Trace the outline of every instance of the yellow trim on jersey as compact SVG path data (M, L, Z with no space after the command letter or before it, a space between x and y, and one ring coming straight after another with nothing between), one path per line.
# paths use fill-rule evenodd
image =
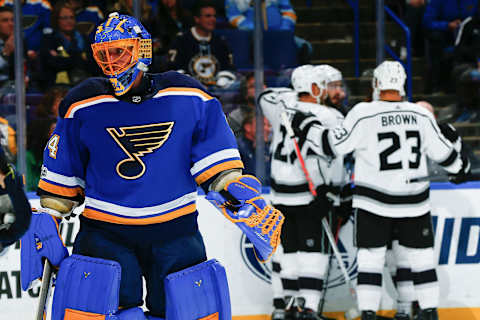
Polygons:
M203 172L195 178L196 181L198 185L202 184L203 183L212 177L220 172L231 169L241 168L243 169L244 168L243 164L241 160L233 160L229 161L223 162L208 169Z
M215 99L202 90L196 88L182 87L172 87L170 88L163 89L157 92L154 97L160 94L171 92L177 92L194 93L198 94L202 96L207 100Z
M196 211L196 204L194 203L189 205L162 215L146 218L141 218L137 219L133 218L127 218L115 216L107 213L101 212L91 208L87 208L83 211L83 215L88 218L92 219L106 222L110 223L126 225L146 225L166 222L185 215L190 214Z
M112 98L116 99L114 96L110 95L102 95L98 96L90 98L83 100L77 102L72 104L68 109L64 117L64 118L68 118L70 115L73 109L84 104L91 103L95 101L107 98Z
M235 27L239 27L238 26L240 22L244 16L240 15L230 20L231 25Z
M291 19L295 22L296 22L297 18L296 14L292 12L288 11L284 12L282 14L283 17L287 17Z
M289 18L293 20L293 22L296 22L297 20L297 15L295 13L288 11L284 11L286 12L282 12L282 16L285 18Z
M83 195L83 189L80 187L64 187L52 184L47 182L43 180L40 180L38 186L41 189L48 192L61 196L74 197L78 195Z

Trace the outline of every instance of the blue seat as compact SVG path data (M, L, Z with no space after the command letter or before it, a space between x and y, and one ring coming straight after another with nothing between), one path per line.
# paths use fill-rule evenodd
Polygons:
M276 70L297 66L297 50L294 38L294 31L265 31L263 35L264 64L264 68Z
M252 49L251 32L247 31L243 31L235 29L218 29L214 31L219 36L223 37L229 46L233 54L233 62L237 69L241 69L252 68L253 63L253 59L251 57Z
M293 31L265 31L263 35L264 68L275 70L297 66L297 51L295 43ZM234 29L223 29L214 31L217 35L223 36L229 45L232 51L235 65L237 69L252 69L254 64L253 59L253 32Z

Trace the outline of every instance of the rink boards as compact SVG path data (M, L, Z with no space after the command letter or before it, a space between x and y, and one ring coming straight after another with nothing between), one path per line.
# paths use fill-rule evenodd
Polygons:
M480 183L468 183L459 187L448 184L433 184L431 194L432 212L436 238L435 245L441 294L440 307L440 319L480 319ZM228 221L201 196L196 203L200 212L199 223L206 245L209 258L216 258L225 265L229 282L234 320L265 320L270 313L272 293L270 283L271 266L257 263L250 245L237 227ZM20 251L17 245L9 248L0 258L0 320L9 319L33 319L40 287L36 286L27 292L22 292L20 286ZM325 304L325 310L339 316L348 303L349 296L337 264L332 261ZM345 264L350 275L356 278L356 269L355 250L352 245L353 224L349 222L341 231L339 247ZM64 223L61 234L70 250L78 228L78 219ZM391 282L384 280L384 293L382 299L382 309L387 310L393 309L395 297ZM31 200L33 206L38 206L38 200L32 195Z

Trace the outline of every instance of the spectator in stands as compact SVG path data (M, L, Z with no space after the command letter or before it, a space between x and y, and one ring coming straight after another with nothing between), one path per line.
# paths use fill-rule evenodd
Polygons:
M407 0L405 12L405 21L410 30L411 38L412 52L413 56L420 57L424 55L424 30L422 24L422 22L425 10L425 0Z
M240 87L240 97L244 99L241 102L238 107L229 113L227 117L230 126L236 137L240 134L242 130L242 124L245 117L248 113L255 112L255 80L254 73L250 71L246 76ZM265 84L263 87L266 88Z
M48 0L24 0L22 7L22 15L24 35L26 45L29 57L36 55L39 50L41 45L42 35L44 32L48 32L51 28L50 17L52 8ZM13 8L14 0L0 0L0 6L9 6Z
M61 101L66 95L69 89L68 86L57 85L49 88L43 96L40 102L35 111L36 118L41 119L56 119L58 116L58 109Z
M238 149L244 165L244 174L255 174L256 162L256 153L255 149L256 145L256 123L255 114L253 111L246 114L245 118L243 120L241 134L237 138ZM268 142L271 130L271 127L266 118L264 118L264 127L265 149L265 169L266 169L264 185L270 185L270 162L271 156L269 150L269 144Z
M451 68L451 58L452 54L450 48L453 48L456 33L462 21L473 14L477 4L477 0L431 0L426 7L423 22L426 29L426 35L429 45L429 57L431 64L431 73L432 91L436 92L449 90L449 83L443 79L449 79Z
M15 48L14 35L14 16L13 11L11 7L0 7L0 86L2 86L10 80L14 80L14 52Z
M93 39L94 33L96 26L100 24L104 20L104 16L102 10L97 6L88 4L88 1L84 0L67 0L67 3L74 9L76 17L76 27L79 32L87 36L90 40Z
M193 18L190 12L182 7L180 0L161 0L158 4L157 12L150 26L151 33L153 40L153 44L154 54L157 60L154 67L156 66L158 71L164 71L160 69L165 66L167 61L167 52L173 41L178 33L186 31L193 25Z
M49 119L37 119L32 121L27 127L27 140L26 163L26 187L27 191L35 191L37 188L41 172L41 168L43 161L43 152L51 134L55 128L56 120L54 117Z
M121 14L125 14L127 15L134 16L133 11L133 0L118 0L116 1L112 1L110 5L107 10L109 13L113 12L117 12ZM147 0L137 0L140 1L141 19L142 24L148 24L152 22L152 7Z
M194 26L189 30L177 36L168 52L169 58L169 64L168 68L171 70L180 70L193 76L207 86L217 86L221 88L226 88L230 86L236 81L236 75L232 72L235 68L233 64L233 56L227 43L221 38L213 33L216 26L216 10L213 2L206 0L200 0L196 5L194 9Z
M91 60L90 47L87 38L76 30L75 12L71 6L62 2L58 2L52 14L52 21L53 31L44 35L40 55L44 70L42 74L44 89L56 84L61 84L74 85L89 76L97 70Z
M270 1L265 1L265 5L261 7L265 11L261 14L264 18L264 30L287 30L294 31L297 17L290 3L290 0L272 0ZM226 0L226 10L227 18L231 25L241 30L254 30L254 20L255 16L253 2L252 0ZM307 64L313 51L311 44L304 39L295 36L295 41L298 48L298 56L299 64Z
M480 120L480 28L480 9L476 13L473 17L465 19L461 24L455 44L454 59L454 65L452 74L455 86L459 110L462 112L456 121L459 122L464 122L468 121L475 122Z

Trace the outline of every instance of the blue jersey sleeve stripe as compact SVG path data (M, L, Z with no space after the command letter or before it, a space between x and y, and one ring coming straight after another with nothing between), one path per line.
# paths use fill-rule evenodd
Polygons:
M47 173L42 173L42 180L53 183L53 184L72 188L73 187L78 187L85 188L85 181L77 177L71 176L67 176L57 173L56 173L48 169L43 171Z
M229 162L227 161L241 160L241 158L239 157L233 157L231 158L223 159L212 164L198 172L194 175L193 174L194 178L196 178L204 172L222 163Z
M159 91L155 94L154 98L159 98L161 97L174 95L181 96L194 96L198 97L204 101L206 101L214 99L215 98L209 95L205 92L201 90L196 88L178 87L172 87L170 88L164 89Z
M65 114L65 118L73 118L76 111L77 111L83 108L91 106L97 104L107 102L116 102L120 101L113 96L111 95L101 95L99 96L98 96L83 100L74 103L70 106Z
M196 212L196 203L191 204L174 210L170 212L165 214L161 214L157 216L146 218L141 218L121 217L107 213L103 212L90 208L86 208L83 213L84 217L105 222L117 224L128 225L146 225L166 222L177 218L186 215Z
M80 187L69 187L57 185L46 181L42 179L40 179L38 187L41 189L50 193L58 195L64 197L75 197L79 195L83 195L83 189Z
M239 149L232 148L228 149L225 149L211 154L195 162L190 171L193 177L220 161L229 159L236 158L240 159L240 154L238 150Z
M243 164L241 160L232 160L230 161L222 162L206 170L196 177L195 179L198 185L200 185L215 175L223 171L231 169L242 169L244 168Z

